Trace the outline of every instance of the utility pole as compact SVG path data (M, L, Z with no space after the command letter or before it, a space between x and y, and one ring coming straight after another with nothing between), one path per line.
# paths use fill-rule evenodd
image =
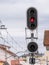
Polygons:
M26 36L24 37L26 37L26 41L28 40L32 40L28 43L27 47L28 51L29 51L30 55L29 63L32 65L33 64L34 65L35 64L35 60L34 55L37 51L38 53L38 44L34 41L38 39L37 35L39 35L37 33L38 32L37 29L38 24L37 23L37 10L35 8L31 7L27 10L27 28L25 28L25 32ZM27 37L27 32L28 28L30 31L31 37ZM35 30L36 32L36 33L34 33ZM35 35L36 34L36 36L33 35ZM26 43L27 43L28 42L26 42Z

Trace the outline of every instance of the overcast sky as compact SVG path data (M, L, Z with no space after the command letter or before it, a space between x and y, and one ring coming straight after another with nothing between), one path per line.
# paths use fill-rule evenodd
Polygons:
M15 37L17 41L21 41L22 43L20 45L22 44L22 46L25 46L26 47L26 45L24 45L25 44L25 27L26 27L26 23L27 21L26 21L26 12L29 7L35 7L37 10L38 11L38 37L40 38L38 39L38 44L39 44L39 50L41 50L42 53L42 49L41 48L43 48L45 50L45 48L43 47L43 37L44 37L44 31L45 29L49 29L49 0L0 0L0 19L3 22L3 24L5 24L8 29L9 33L14 37ZM22 39L24 40L22 41ZM23 42L24 41L24 42ZM42 44L42 45L41 45Z

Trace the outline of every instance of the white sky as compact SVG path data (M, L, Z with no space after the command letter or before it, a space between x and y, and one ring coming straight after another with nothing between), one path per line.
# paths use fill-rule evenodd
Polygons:
M26 21L27 23L26 18L26 12L29 7L35 7L37 9L38 13L38 34L39 38L38 43L41 51L43 50L40 48L43 48L43 39L44 35L43 37L44 31L45 29L49 29L49 0L0 0L0 20L5 24L8 29L9 33L14 37L18 38L19 41L19 38L25 38L25 33ZM22 39L20 40L22 41ZM22 43L23 43L24 42L22 42ZM41 46L41 44L42 44L42 45Z

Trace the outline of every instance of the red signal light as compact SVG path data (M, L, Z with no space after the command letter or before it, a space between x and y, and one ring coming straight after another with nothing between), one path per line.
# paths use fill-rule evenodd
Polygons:
M34 22L34 18L30 18L30 22L33 23Z

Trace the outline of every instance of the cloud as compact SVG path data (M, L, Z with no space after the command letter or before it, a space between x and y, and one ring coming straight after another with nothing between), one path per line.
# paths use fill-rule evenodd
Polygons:
M0 3L3 4L12 4L16 2L16 0L0 0Z
M38 43L39 45L43 43L44 30L47 29L49 29L49 0L45 1L47 0L0 0L0 19L4 22L5 22L6 25L9 31L12 36L17 36L18 37L18 41L20 37L24 38L25 36L25 28L27 20L26 21L27 16L26 18L26 12L29 7L35 7L37 9L38 13L38 30L39 36L38 34L39 38L38 42L39 41ZM22 44L23 46L23 41ZM42 33L41 34L41 32L42 32ZM24 42L24 44L25 44L25 43Z
M38 2L37 4L34 3L32 4L32 3L27 3L26 4L21 2L21 3L17 3L17 4L0 4L1 6L0 6L0 18L2 21L5 22L6 25L7 25L8 28L10 29L11 27L12 29L15 28L15 31L18 28L18 29L21 28L24 29L26 25L27 20L26 20L26 12L29 7L32 6L36 7L37 10L38 10L38 22L39 22L39 25L38 26L39 26L39 31L44 30L49 28L49 25L48 25L49 22L48 21L49 21L49 10L48 7L47 8L44 6L43 5L45 5L46 3L43 4L41 1L40 5L38 4L39 3L39 1L37 1ZM13 34L15 34L13 33ZM23 5L23 6L22 5ZM43 6L43 7L42 7ZM48 10L48 11L47 10ZM12 23L12 24L11 24Z
M6 18L11 19L9 18L13 19L17 19L15 18L19 19L17 18L24 19L25 18L27 9L30 7L35 7L38 11L38 15L44 15L45 17L46 13L48 16L49 12L49 5L48 0L43 2L39 0L35 1L33 1L31 0L31 3L27 2L26 4L25 2L21 0L21 2L19 2L19 0L18 1L18 4L17 2L14 4L0 4L0 17L3 18L1 17L8 19ZM16 0L12 0L14 1ZM6 1L7 0L5 0L5 1ZM21 13L20 14L20 12L21 12ZM20 17L20 15L21 15L21 16Z

